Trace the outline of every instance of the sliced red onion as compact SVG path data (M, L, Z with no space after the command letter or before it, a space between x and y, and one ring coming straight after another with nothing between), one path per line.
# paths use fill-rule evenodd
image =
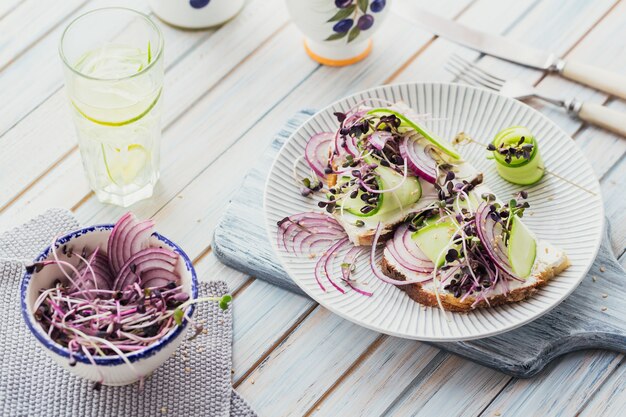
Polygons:
M178 259L178 255L170 250L162 248L149 248L141 251L131 257L122 267L115 280L113 289L119 291L136 282L140 282L140 277L143 272L155 269L163 269L172 272L175 270L176 263Z
M309 234L298 242L294 242L294 249L296 249L297 253L309 253L318 249L321 244L326 244L337 241L337 240L342 238L342 236L331 235L313 234Z
M136 222L135 216L130 212L128 212L117 221L108 239L107 250L107 254L109 258L110 269L114 275L118 273L122 264L120 260L122 253L122 246L120 236L123 232L131 223Z
M369 143L378 150L382 150L385 146L387 142L393 138L393 136L390 132L382 131L376 131L371 134L368 138Z
M119 235L120 241L122 248L122 255L119 261L122 266L130 257L149 246L149 239L154 231L154 222L151 220L146 220L140 222L136 221L124 230L124 233Z
M350 244L348 237L342 239L337 242L323 255L322 259L324 259L323 264L323 268L324 274L333 287L343 294L345 293L345 290L336 284L332 278L332 271L328 270L330 269L329 263L333 260L334 256L333 255L340 250L346 244Z
M365 296L370 297L374 294L373 293L368 291L363 290L357 287L350 281L346 281L347 285L353 290L358 293Z
M277 233L277 242L278 246L283 246L288 252L301 253L308 249L321 243L338 240L346 236L346 232L337 221L333 218L324 214L312 212L305 212L294 215L280 221Z
M363 252L364 248L362 247L353 247L347 252L341 265L342 279L351 289L360 294L369 297L373 295L373 293L363 290L354 285L350 279L351 271L352 266L354 265L359 255Z
M410 280L397 280L389 277L384 274L380 269L377 263L375 258L377 246L379 241L382 230L381 223L378 223L375 234L373 240L370 253L370 264L372 271L377 278L384 282L394 285L399 286L423 282L432 279L431 275L428 279Z
M410 238L410 231L407 225L401 225L396 231L393 238L387 241L385 248L389 255L395 259L402 267L415 272L424 274L428 274L432 273L434 269L434 265ZM427 277L426 281L432 278ZM408 236L408 240L404 238Z
M416 245L411 236L413 232L409 229L408 225L402 225L396 233L401 233L401 236L398 237L402 240L402 245L409 253L409 254L421 261L427 261L431 262L427 255ZM397 245L400 246L400 244Z
M512 269L503 241L501 234L498 230L502 226L490 217L490 205L486 202L482 202L477 209L475 214L477 234L483 245L490 260L503 272L513 277L517 276Z
M89 265L82 265L77 271L81 274L75 278L75 282L80 288L73 286L72 287L75 291L96 289L103 290L110 290L113 285L113 276L110 270L107 256L97 249L95 252L89 259Z
M179 280L179 276L175 272L169 271L165 269L153 269L145 271L141 275L142 287L146 288L149 287L160 287L168 285L171 282L178 284Z
M150 243L150 238L154 232L155 221L151 220L145 220L139 224L139 230L135 235L132 240L129 254L132 255L148 247Z
M305 150L305 159L313 171L320 177L325 177L325 169L328 165L330 145L335 135L331 132L323 132L312 136L307 143Z
M363 251L363 247L355 246L348 251L345 256L341 266L342 277L344 281L349 281L351 273L351 269L359 254Z
M345 148L347 152L351 155L356 158L356 157L360 156L360 152L358 148L356 143L356 139L352 136L348 136L346 140L346 144Z
M424 145L423 141L416 140L415 138L406 136L399 144L399 150L402 157L406 162L409 168L419 177L431 183L435 183L437 179L436 162L430 155L428 151L432 145Z

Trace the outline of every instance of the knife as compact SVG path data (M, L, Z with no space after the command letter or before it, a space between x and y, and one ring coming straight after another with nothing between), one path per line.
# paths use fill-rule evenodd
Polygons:
M490 34L469 28L457 22L440 17L425 10L408 1L397 2L396 8L397 12L431 31L437 35L464 46L495 57L526 66L557 73L568 79L578 82L626 100L626 76L586 64L561 58L556 54L533 48L498 35Z

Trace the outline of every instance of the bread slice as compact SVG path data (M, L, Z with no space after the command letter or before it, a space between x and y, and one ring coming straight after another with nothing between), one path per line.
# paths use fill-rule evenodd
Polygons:
M438 291L442 306L445 310L457 312L467 312L477 308L491 307L521 301L528 298L555 276L567 268L570 264L569 260L564 251L543 240L535 238L537 242L536 257L530 275L523 282L510 280L506 284L500 283L491 289L486 299L476 303L476 297L472 295L465 297L458 298L440 286ZM432 280L425 283L416 283L398 286L412 299L424 305L434 307L438 306L437 296L435 292L435 284ZM427 278L427 275L417 273L404 268L390 255L389 251L385 248L382 260L381 269L384 274L395 279L405 281L412 281ZM471 192L477 198L482 194L491 192L487 184L480 184Z
M496 285L486 298L489 302L482 300L475 304L476 297L471 295L463 299L457 297L443 289L439 289L439 294L442 305L445 310L456 312L468 312L476 308L492 307L524 300L531 296L551 279L567 268L570 264L565 253L546 242L538 241L537 252L537 257L530 276L522 282L508 281L508 289L501 284ZM435 284L431 281L424 283L416 283L398 286L401 290L405 291L410 298L423 305L433 307L438 307L437 296L435 292ZM381 267L383 273L391 278L404 281L424 278L424 276L404 268L395 261L385 249L383 256Z

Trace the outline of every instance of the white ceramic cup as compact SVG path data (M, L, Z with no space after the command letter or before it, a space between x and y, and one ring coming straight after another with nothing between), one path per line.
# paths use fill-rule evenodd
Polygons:
M350 65L364 59L369 53L372 46L371 37L380 26L388 14L391 0L286 0L288 9L293 21L305 35L305 50L311 58L325 65L336 66Z
M37 321L34 315L33 306L42 289L50 288L55 280L62 274L57 266L49 265L37 272L25 274L20 287L22 315L29 329L52 359L67 370L83 378L106 385L126 385L137 381L140 376L148 376L168 359L185 338L187 321L176 327L159 340L143 349L126 355L127 359L132 363L134 371L119 356L106 356L94 357L95 365L90 362L88 358L81 354L73 354L77 364L70 366L68 349L52 340ZM57 246L70 245L74 248L81 248L86 246L92 250L97 246L106 251L108 237L114 225L100 225L77 230L57 239ZM176 269L180 277L183 290L189 294L191 298L197 298L198 292L197 277L191 261L181 248L163 236L156 233L151 237L153 246L164 246L180 254ZM34 260L36 262L51 258L53 253L47 248ZM75 264L77 263L77 256L68 257L58 250L59 259ZM193 304L187 314L192 317L194 310Z
M240 11L244 4L244 0L148 0L152 10L160 19L174 26L192 29L205 28L222 24L232 18Z

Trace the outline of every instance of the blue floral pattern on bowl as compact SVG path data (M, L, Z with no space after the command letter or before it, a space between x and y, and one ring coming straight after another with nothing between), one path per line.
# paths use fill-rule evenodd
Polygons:
M325 41L331 41L347 39L347 43L354 41L360 35L362 31L366 31L374 25L374 13L379 13L386 7L386 0L335 0L335 5L338 11L328 21L328 23L333 23L332 29L334 33L327 37Z
M210 2L210 0L189 0L190 6L195 9L200 9L206 7Z

